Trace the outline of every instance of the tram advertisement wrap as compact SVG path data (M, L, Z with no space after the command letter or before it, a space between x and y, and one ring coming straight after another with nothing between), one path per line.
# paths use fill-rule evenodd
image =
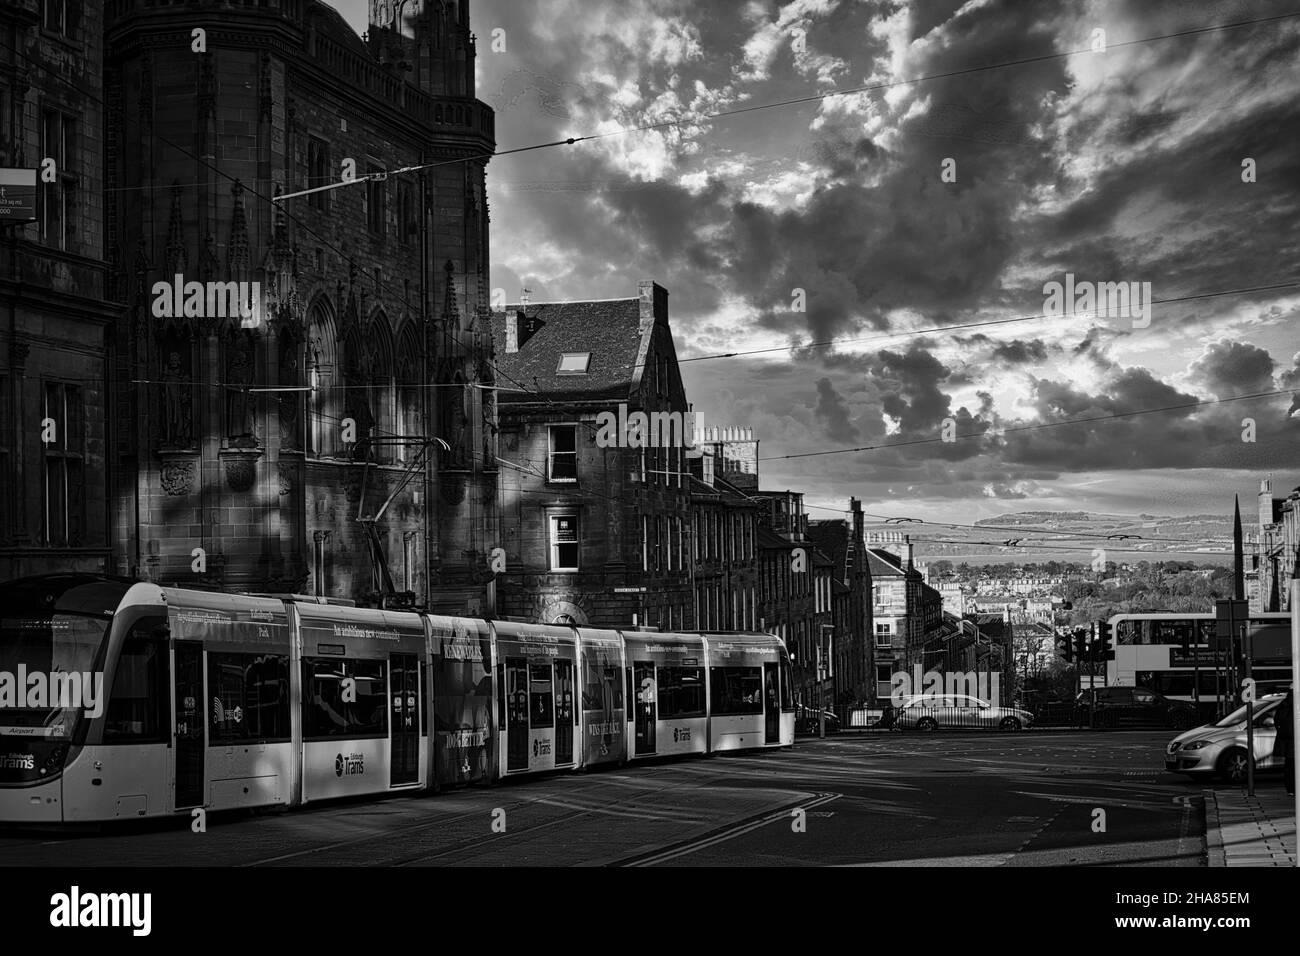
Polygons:
M492 716L493 698L491 668L490 633L485 622L460 618L428 616L432 628L436 775L440 785L488 780L492 765Z
M583 741L585 761L588 765L621 760L624 753L625 711L623 698L624 684L621 643L618 639L600 640L584 638L582 646L582 663L583 669L581 690L585 732Z

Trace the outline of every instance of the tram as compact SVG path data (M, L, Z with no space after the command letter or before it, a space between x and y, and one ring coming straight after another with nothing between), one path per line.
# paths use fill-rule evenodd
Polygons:
M788 655L779 637L758 633L680 634L510 622L359 608L310 597L272 597L181 589L99 575L54 573L0 584L0 823L92 822L255 807L293 807L330 799L440 788L657 757L792 746L795 720Z

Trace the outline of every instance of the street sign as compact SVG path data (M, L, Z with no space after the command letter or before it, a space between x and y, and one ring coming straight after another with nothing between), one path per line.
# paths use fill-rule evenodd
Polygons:
M644 585L639 587L613 587L613 593L644 593L648 590Z
M37 169L0 168L0 225L20 224L37 220L36 209Z

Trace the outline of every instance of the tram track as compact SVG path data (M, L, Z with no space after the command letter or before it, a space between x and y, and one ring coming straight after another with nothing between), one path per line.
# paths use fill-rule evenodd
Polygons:
M542 831L566 825L595 814L622 818L651 819L664 823L686 823L673 818L691 812L686 808L662 807L657 816L646 812L646 802L667 792L679 792L681 785L665 785L638 788L616 800L595 798L599 805L581 806L555 795L547 795L530 802L573 811L521 827L511 827L505 832L462 841L434 852L420 852L401 859L386 861L386 865L400 867L425 864L438 861L444 864L458 862L457 857L464 856L471 862L484 850L499 851L509 846L517 848ZM813 801L798 798L781 811L765 811L755 816L714 829L681 844L673 843L671 847L699 844L699 848L718 842L721 835L746 824L766 822L789 811L793 807L811 807L839 795L815 795ZM704 789L728 783L728 777L715 773L698 785ZM596 865L621 865L625 857L600 862ZM566 798L572 802L579 799L576 794Z
M793 811L798 810L808 811L840 798L843 794L831 792L816 793L812 800L795 801L775 811L766 811L698 836L648 852L628 857L610 864L615 866L634 867L653 866L671 862L676 859L717 845L742 836L775 822L790 819Z

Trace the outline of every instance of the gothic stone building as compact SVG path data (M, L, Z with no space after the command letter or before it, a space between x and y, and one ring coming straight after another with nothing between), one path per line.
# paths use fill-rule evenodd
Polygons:
M99 4L48 0L6 0L0 7L0 167L39 170L36 212L40 221L23 224L0 222L0 580L53 571L106 571L110 541L106 494L106 396L110 335L118 310L107 298L104 234L103 105L92 93L98 91L103 51L103 15Z
M373 600L382 582L368 548L372 536L386 558L395 590L445 610L487 612L487 554L495 540L495 417L487 304L488 232L484 166L494 147L494 113L474 96L475 42L468 23L468 0L431 0L373 14L365 41L332 8L315 0L170 0L107 0L107 241L124 317L115 330L114 566L153 579L256 590L295 591ZM208 297L180 307L164 301L173 282L200 282ZM366 181L274 202L275 198L351 177ZM240 307L222 307L224 283L242 283ZM426 164L424 171L385 175L387 170Z
M633 447L630 424L626 443L601 440L601 413L677 413L683 427L687 406L668 318L668 293L654 282L642 281L636 299L516 305L492 316L501 387L501 520L506 566L498 581L502 614L534 621L603 625L641 624L668 630L693 627L688 545L692 485L689 461L684 447Z

